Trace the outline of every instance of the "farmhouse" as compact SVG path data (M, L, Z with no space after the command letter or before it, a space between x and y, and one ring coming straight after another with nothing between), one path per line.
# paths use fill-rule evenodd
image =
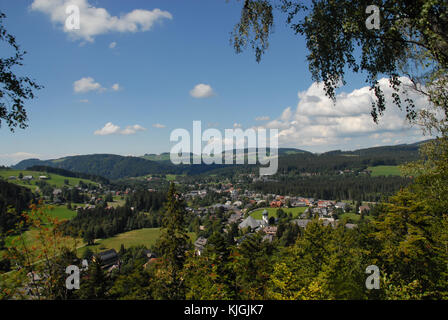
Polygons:
M98 259L103 269L107 269L110 270L114 268L119 266L119 258L117 253L115 249L111 249L98 253L98 255L93 257L93 261L97 261L97 259Z
M305 229L307 225L311 220L309 219L297 219L292 221L297 224L300 227L304 229Z
M253 230L253 229L257 229L262 223L262 220L258 220L254 219L251 215L244 220L244 221L239 224L239 229L243 229L249 227Z
M195 248L195 252L197 255L201 255L207 243L207 239L203 237L199 237L195 242L194 244Z
M344 202L338 202L335 204L335 208L344 210L344 212L345 212L348 206L348 204Z
M368 212L370 211L370 207L368 206L360 206L359 209L359 214L361 214L363 212Z

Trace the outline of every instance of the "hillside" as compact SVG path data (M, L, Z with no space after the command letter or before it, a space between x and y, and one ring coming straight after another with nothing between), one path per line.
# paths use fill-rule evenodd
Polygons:
M0 177L7 181L16 185L23 186L35 191L37 187L36 182L41 181L39 178L41 176L45 176L49 179L42 180L54 187L62 188L65 184L66 179L68 182L69 186L74 186L78 185L81 180L85 183L88 184L98 185L98 183L94 181L87 179L64 176L57 174L52 173L48 173L44 171L25 170L5 169L0 169ZM31 176L34 178L31 180L23 180L18 178L21 173L24 176ZM16 179L12 179L13 176Z
M111 179L117 179L125 177L141 176L150 173L163 173L168 170L167 165L162 165L156 162L147 160L137 157L128 157L110 154L94 154L88 155L73 156L57 159L43 161L36 159L32 159L24 160L12 167L15 169L25 169L32 166L47 166L64 169L66 170L101 176Z
M147 154L141 157L125 156L109 154L97 154L73 156L49 160L30 159L24 160L12 167L16 169L23 170L35 166L45 166L98 176L113 180L131 177L137 177L152 174L183 174L189 175L224 172L230 173L235 170L252 171L259 165L208 165L204 164L198 165L173 165L169 160L169 153L163 153L159 155ZM365 169L372 166L385 165L394 166L409 161L416 160L419 156L418 149L421 142L413 144L370 148L351 151L332 151L321 154L316 154L303 150L291 148L280 148L278 152L279 156L279 172L297 174L313 172L332 173L339 170L354 169ZM246 150L245 154L252 154L253 150Z

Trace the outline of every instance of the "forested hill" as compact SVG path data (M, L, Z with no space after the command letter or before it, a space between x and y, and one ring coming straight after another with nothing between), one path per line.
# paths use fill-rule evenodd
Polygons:
M226 172L246 168L249 166L208 165L173 165L166 156L158 157L147 155L142 157L124 156L109 154L92 154L66 157L58 159L48 160L31 159L23 160L12 168L22 170L35 166L43 166L57 168L91 175L100 176L113 180L129 177L143 176L149 174L197 174L211 172L216 173L222 170ZM311 172L332 173L339 170L352 169L363 169L370 166L383 165L395 165L418 159L418 150L420 143L415 144L379 147L349 151L332 151L321 154L315 154L303 150L288 148L279 148L279 173L307 173ZM254 170L258 166L251 166ZM159 161L148 160L150 158Z
M43 160L33 159L23 160L12 168L23 170L35 166L46 166L68 170L70 171L83 173L105 177L109 179L117 179L125 177L131 177L144 175L150 173L164 173L171 168L167 165L137 157L115 155L111 154L93 154L91 155L85 155L73 156L52 160Z
M304 154L289 154L279 157L279 173L333 173L339 171L348 169L358 171L374 166L385 165L394 166L419 159L419 147L423 142L413 144L405 144L394 146L385 146L363 149L352 151L345 151L337 150L319 154L314 154L310 153Z
M75 172L60 168L53 167L47 166L35 165L31 167L26 168L28 169L26 170L44 172L57 174L65 177L69 177L85 179L90 180L104 184L108 184L110 183L109 179L103 177L98 175L91 174L85 173Z

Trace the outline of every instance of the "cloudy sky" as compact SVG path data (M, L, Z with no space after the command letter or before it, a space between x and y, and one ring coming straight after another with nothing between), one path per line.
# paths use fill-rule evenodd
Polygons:
M348 75L346 86L339 89L336 107L325 97L320 84L312 82L306 61L307 52L304 39L295 35L284 23L286 17L278 16L269 51L258 65L251 50L237 55L230 44L230 33L240 14L241 2L220 0L171 1L135 0L38 0L20 1L0 0L0 8L7 15L6 26L27 53L24 66L19 71L31 76L45 88L38 92L36 99L27 103L29 128L12 133L5 127L0 128L0 165L9 165L30 157L45 159L77 154L108 153L127 155L168 152L173 144L169 141L170 133L177 128L184 128L191 131L193 120L202 120L203 128L212 127L223 131L227 128L278 128L280 133L279 146L300 148L317 152L339 149L348 150L373 146L410 143L424 139L419 130L406 124L402 113L392 106L376 126L370 116L371 94L360 75ZM76 4L80 11L80 30L71 30L66 26L67 6ZM424 106L426 101L416 96L417 106ZM387 92L389 86L383 81Z

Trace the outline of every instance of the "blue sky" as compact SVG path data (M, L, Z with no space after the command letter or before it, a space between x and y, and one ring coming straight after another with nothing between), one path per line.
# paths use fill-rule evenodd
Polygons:
M177 128L192 129L192 120L201 120L204 127L210 126L222 130L235 127L249 128L254 127L279 128L281 133L280 146L295 147L318 152L334 149L353 149L378 145L412 142L423 139L419 131L414 128L409 129L402 121L397 125L398 114L386 115L382 126L372 126L366 117L369 110L364 98L369 94L360 75L350 75L347 79L348 85L340 89L342 102L338 112L329 110L318 84L313 84L306 60L307 53L304 38L295 35L285 23L285 16L278 15L269 50L260 63L256 62L251 49L237 55L230 44L230 33L239 18L242 2L218 0L174 0L170 1L134 0L72 0L50 0L18 1L0 0L0 8L7 15L6 26L27 53L24 66L18 70L34 78L46 88L37 92L37 99L28 102L29 128L11 133L4 125L0 130L0 165L9 165L30 157L45 159L75 154L106 153L139 155L169 151L172 144L169 140L170 131ZM75 35L63 28L61 9L71 2L81 6L80 25L82 32ZM191 91L201 83L198 91L196 95Z

